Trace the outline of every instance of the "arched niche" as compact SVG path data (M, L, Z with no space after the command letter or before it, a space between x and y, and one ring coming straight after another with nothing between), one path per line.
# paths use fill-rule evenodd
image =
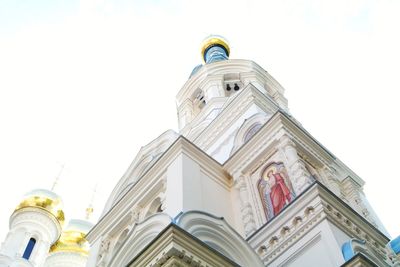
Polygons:
M127 266L130 260L141 251L164 229L169 225L172 221L171 217L164 213L156 213L143 221L134 225L134 226L121 246L119 250L113 253L112 257L109 263L109 266Z
M203 242L240 265L243 266L251 266L255 267L260 266L264 266L261 260L254 250L250 246L223 218L219 218L207 213L199 211L190 211L181 214L176 220L176 224Z
M162 205L160 197L157 197L157 198L153 200L149 206L148 205L145 215L144 219L156 213L161 212L162 212Z
M234 140L234 144L230 153L230 155L234 154L240 147L251 139L262 127L265 123L270 117L270 115L265 113L257 113L246 119L242 124L238 130L235 136Z

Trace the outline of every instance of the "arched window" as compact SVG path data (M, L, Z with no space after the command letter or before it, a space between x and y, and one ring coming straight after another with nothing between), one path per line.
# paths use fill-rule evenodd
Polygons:
M28 243L24 252L23 257L24 259L29 260L30 257L36 243L36 239L32 238L31 237Z
M245 143L252 137L253 137L254 134L258 132L257 131L262 127L262 124L260 123L255 123L255 124L251 126L251 127L245 134L243 142Z

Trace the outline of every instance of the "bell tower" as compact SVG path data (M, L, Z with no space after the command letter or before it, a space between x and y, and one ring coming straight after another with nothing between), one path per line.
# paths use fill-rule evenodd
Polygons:
M9 266L14 267L38 267L42 266L46 258L51 245L55 243L61 235L62 227L64 220L64 214L62 208L63 204L61 198L53 192L45 189L37 189L25 195L23 199L16 208L10 219L10 229L4 242L2 243L0 253L0 266L3 267Z
M180 133L168 130L141 149L115 187L106 204L102 218L87 235L87 239L92 245L87 266L178 266L188 264L210 266L393 266L399 263L397 238L390 243L385 230L369 204L363 190L364 181L313 137L289 112L283 88L268 72L251 60L231 59L231 52L228 42L220 36L213 35L205 39L201 47L201 56L203 64L196 66L176 97Z
M253 127L253 130L242 128L243 136L247 130L252 133L278 110L288 113L287 100L284 96L284 89L273 77L253 61L237 59L229 59L230 49L228 42L222 37L217 35L213 35L206 38L201 45L201 54L204 64L196 66L187 81L177 95L178 116L180 133L215 158L218 162L222 163L241 146L235 138L234 133L243 123L250 124L243 128ZM221 151L221 143L235 144L231 151ZM246 89L247 101L242 101L236 96ZM260 95L266 97L262 102L257 101ZM247 139L251 134L247 133Z

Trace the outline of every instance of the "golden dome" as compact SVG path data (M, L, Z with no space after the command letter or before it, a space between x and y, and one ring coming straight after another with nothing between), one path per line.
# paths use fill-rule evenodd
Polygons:
M88 255L90 247L89 242L85 239L86 235L92 227L93 225L89 222L82 220L71 220L66 228L62 233L58 241L50 248L50 252L68 252L79 253L84 255Z
M230 48L226 39L221 36L217 35L211 35L205 39L202 43L201 48L201 55L204 61L205 57L205 53L209 47L216 45L221 46L226 50L228 58L230 53Z
M43 189L38 189L30 192L26 194L20 204L16 207L15 211L30 207L31 208L39 208L47 211L51 214L58 220L61 225L65 221L64 214L62 209L63 205L61 198L58 195L51 191Z

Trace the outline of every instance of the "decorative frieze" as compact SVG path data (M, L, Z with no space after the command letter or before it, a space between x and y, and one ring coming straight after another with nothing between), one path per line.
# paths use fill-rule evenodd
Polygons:
M362 196L361 198L362 190L362 189L360 185L358 185L350 176L343 180L342 185L345 196L345 197L349 202L350 205L360 214L376 227L378 226L371 215L369 210L363 201Z
M108 258L110 248L111 240L108 238L104 238L101 242L100 249L97 256L97 262L96 266L100 267L104 267L107 265L109 256Z
M366 246L371 253L382 259L388 264L392 264L396 261L390 258L385 245L387 241L378 230L373 231L372 228L358 218L349 217L348 215L357 216L347 211L343 204L338 204L336 200L330 197L326 198L321 196L319 191L308 192L300 198L295 200L297 202L275 218L274 227L265 227L260 229L255 236L251 236L249 242L258 253L262 259L263 263L267 265L279 258L291 245L296 243L314 228L324 220L328 220L333 223L341 230L351 237L365 240ZM299 210L301 203L306 204Z

